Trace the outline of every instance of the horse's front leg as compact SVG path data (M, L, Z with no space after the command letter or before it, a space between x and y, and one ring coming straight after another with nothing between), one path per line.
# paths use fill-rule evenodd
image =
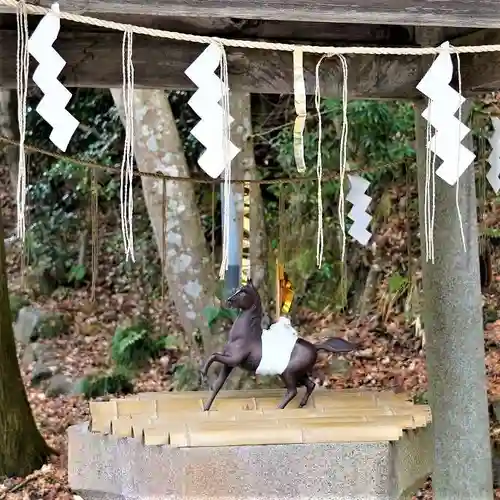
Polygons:
M214 384L213 391L209 399L205 402L204 407L204 411L208 411L210 409L213 402L229 376L234 368L230 366L223 365L217 379Z
M207 376L209 368L213 362L218 362L223 364L232 368L236 367L243 362L246 356L246 353L236 355L228 354L217 353L213 353L208 359L204 366L202 370L202 374L205 378Z

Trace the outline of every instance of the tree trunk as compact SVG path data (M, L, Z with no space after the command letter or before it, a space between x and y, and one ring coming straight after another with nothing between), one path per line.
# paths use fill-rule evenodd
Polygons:
M3 220L0 205L0 476L25 476L38 469L45 463L51 452L40 433L34 420L24 387L17 359L15 342L11 319L11 315L7 283Z
M251 96L247 93L231 92L230 99L231 116L235 119L232 128L231 139L241 150L232 163L232 174L234 178L240 179L257 180L259 176L254 155L254 146L252 134ZM251 184L250 196L251 200L250 207L250 260L252 280L259 291L265 311L268 303L268 277L267 273L268 261L268 253L263 201L260 186L256 184ZM243 184L234 184L233 188L237 201L236 209L240 227L242 227L243 219Z
M163 214L162 180L145 177L141 177L145 200L158 248L162 248L164 217L166 237L165 247L166 257L164 268L169 287L169 296L173 299L183 327L189 339L196 330L202 332L205 349L210 350L212 339L202 312L205 307L214 305L213 296L214 280L211 272L210 259L205 242L192 183L186 182L166 181L166 210ZM185 177L190 176L174 118L166 94L160 90L134 90L135 132L135 156L139 171ZM123 97L121 89L110 89L114 100L123 120Z
M0 90L0 135L14 140L18 140L19 136L17 125L17 98L15 90ZM18 162L18 148L15 146L2 144L3 148L3 156L2 160L9 170L12 191L16 192L17 188Z
M416 135L424 301L424 327L426 334L426 358L429 381L429 392L434 434L434 462L433 485L436 500L461 499L489 500L493 498L488 406L487 402L484 342L479 271L477 217L474 171L474 165L469 166L460 179L458 202L462 218L466 247L465 252L462 244L459 219L456 208L456 188L437 178L435 185L435 203L436 207L434 233L435 263L425 261L424 216L426 125L421 115L424 103L419 103L416 107ZM472 138L470 134L463 142L467 147L472 147ZM464 121L469 113L464 110L462 114Z

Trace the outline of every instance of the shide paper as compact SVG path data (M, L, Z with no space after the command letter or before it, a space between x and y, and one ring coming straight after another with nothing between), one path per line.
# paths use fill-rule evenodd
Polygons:
M434 134L426 146L443 161L440 167L436 170L436 174L450 185L455 185L459 178L476 157L474 153L462 145L462 141L471 130L459 120L455 115L466 99L450 86L453 73L453 66L450 52L444 52L439 54L425 75L417 86L418 90L430 99L429 106L423 111L422 116L434 129ZM449 49L449 43L445 42L440 47Z
M361 177L354 175L348 175L348 179L350 184L350 189L345 199L352 204L352 208L347 215L353 222L349 230L348 234L363 245L367 244L372 235L367 229L372 217L367 211L372 198L365 194L370 184L370 182Z
M198 165L212 178L218 178L224 170L226 163L224 155L224 133L223 108L220 104L223 94L222 80L214 73L220 64L222 48L217 44L210 44L202 53L187 69L184 74L199 88L187 103L200 118L200 120L190 133L206 148L198 160ZM238 154L239 150L231 141L229 147L229 160L231 160ZM229 125L234 121L232 117L228 117Z
M66 151L68 144L80 123L65 109L72 95L57 78L66 64L64 60L52 46L59 34L60 28L59 6L56 2L51 6L51 11L44 16L28 41L28 51L39 64L32 77L34 82L44 94L36 109L39 114L53 129L49 137L51 141L62 151Z
M488 181L496 194L500 189L500 119L496 117L492 117L491 119L494 130L494 132L489 140L492 149L487 161L491 167L486 176Z

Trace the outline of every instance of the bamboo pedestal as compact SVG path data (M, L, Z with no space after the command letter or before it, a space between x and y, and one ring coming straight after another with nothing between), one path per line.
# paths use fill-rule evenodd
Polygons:
M431 471L430 409L425 405L413 405L402 396L384 392L315 390L306 408L298 408L299 396L284 410L275 409L283 394L282 390L223 391L209 412L202 412L203 401L209 395L203 392L167 393L144 393L125 398L90 404L91 424L72 427L69 432L69 477L71 487L86 499L193 498L343 498L399 499L411 492Z

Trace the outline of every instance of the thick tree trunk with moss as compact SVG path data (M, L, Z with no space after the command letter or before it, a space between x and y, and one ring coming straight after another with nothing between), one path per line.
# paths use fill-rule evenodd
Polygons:
M158 248L162 250L163 228L164 218L166 238L164 271L168 282L170 298L174 301L182 326L189 337L197 330L201 331L206 349L210 349L211 337L202 311L207 306L213 306L214 277L211 272L210 258L206 244L192 184L188 182L166 181L166 209L163 211L163 180L142 176L142 183L145 200ZM183 149L169 102L163 90L134 90L135 132L135 157L140 171L174 176L187 177L189 173ZM114 100L123 120L123 97L121 89L110 89Z
M3 220L0 205L0 476L24 476L40 468L46 461L51 452L40 433L34 420L24 387L17 359L15 342L12 324L7 283Z
M259 176L255 161L252 133L252 118L250 93L231 92L230 101L231 114L234 119L231 134L231 139L241 150L232 162L232 178L253 180L257 180ZM267 306L268 300L268 278L267 274L268 260L268 254L263 201L260 186L256 184L251 184L250 191L251 202L250 207L250 259L252 279L255 285L259 288L259 292L264 305ZM234 184L233 189L237 197L237 212L241 226L243 219L243 184Z
M15 140L19 138L17 126L17 99L16 92L12 90L0 90L0 134L5 137ZM17 158L18 148L15 146L0 144L0 157L2 162L6 165L9 171L12 189L15 191L17 188L17 168L18 170Z

